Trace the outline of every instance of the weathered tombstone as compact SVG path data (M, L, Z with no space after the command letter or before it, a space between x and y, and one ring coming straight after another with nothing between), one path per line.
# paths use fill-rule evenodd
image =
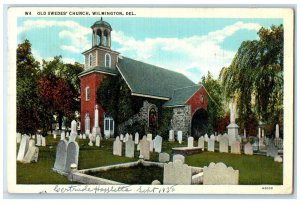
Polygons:
M192 171L191 167L186 164L185 164L180 160L175 160L177 161L166 163L168 164L164 164L164 171L163 184L166 185L191 185L192 179Z
M66 137L69 138L69 132L67 131L66 133Z
M228 153L228 148L229 142L227 136L221 136L221 138L219 140L219 152L223 152Z
M172 141L176 140L174 138L174 130L169 130L169 137L168 141L174 142Z
M93 143L91 134L90 133L89 140L88 146L89 144L89 146L93 146Z
M66 161L65 170L63 171L67 172L67 173L71 171L71 167L70 169L71 164L76 163L74 164L78 165L79 149L79 146L77 142L75 141L70 141L67 146L67 152Z
M205 142L208 142L209 136L208 138L208 134L205 134L204 137Z
M153 180L151 184L152 185L161 185L160 181L158 180Z
M150 143L147 139L146 136L143 136L143 137L139 144L140 144L140 155L143 156L143 159L148 160L150 159Z
M61 140L65 140L65 131L62 131L61 134Z
M257 141L255 139L255 141L252 146L253 147L253 151L258 151L258 146L259 146Z
M139 142L139 133L137 131L135 134L135 137L134 141L135 139L135 144L138 144Z
M22 161L24 163L28 163L37 162L38 158L39 148L37 147L35 147L35 141L33 140L29 140L29 147L27 152Z
M175 162L177 160L181 160L183 164L184 162L185 164L185 157L183 155L179 154L175 154L174 156L173 154L173 162Z
M214 148L215 140L210 138L208 141L208 151L213 152L214 152Z
M182 131L178 131L177 134L177 139L180 144L182 143L182 137L183 139L182 135Z
M140 151L140 141L137 146L137 151Z
M223 163L220 162L216 164L212 162L213 163L210 163L208 167L206 165L203 169L203 185L238 185L239 183L239 172L238 170L234 170L232 167L228 167Z
M149 148L150 152L153 152L154 144L154 140L148 140L150 144L150 150Z
M68 144L66 140L60 140L57 145L56 150L56 157L54 166L53 170L58 171L64 171L65 169L66 160L67 156L67 146Z
M235 140L236 142L236 136L233 134L228 134L228 140L229 146L232 146L232 144Z
M215 136L213 134L210 136L210 140L211 139L215 140Z
M93 141L95 141L96 136L99 135L101 139L101 130L99 126L99 113L98 106L96 103L94 113L94 126L92 130L93 138L92 142Z
M273 143L271 143L267 148L267 154L265 155L269 156L273 157L273 158L278 155L278 151L276 147L275 147Z
M135 145L133 139L132 141L132 137L129 136L127 141L125 143L125 155L126 157L130 157L130 158L134 157L134 149Z
M72 141L75 141L77 137L77 123L74 119L71 123L71 128L70 139L68 140Z
M121 142L122 140L123 142L124 136L122 133L119 138Z
M122 156L122 141L121 143L120 139L118 135L113 143L113 155Z
M199 146L202 150L203 149L204 152L204 138L202 135L198 140L198 148Z
M158 135L154 138L154 151L160 153L162 148L162 137Z
M188 136L188 146L186 147L190 148L194 148L193 147L194 138L190 136L189 138Z
M170 161L170 155L167 153L159 153L159 162L162 163L166 163Z
M276 124L275 138L279 138L279 124Z
M240 142L238 141L233 141L231 147L231 153L236 154L241 154L240 149Z
M37 138L36 143L37 146L41 146L42 144L42 138L40 137L43 137L39 134L37 134Z
M249 155L253 155L253 148L251 144L251 143L248 142L245 146L244 144L244 154Z
M219 134L215 137L217 142L220 142L220 139L222 135L220 134Z
M22 137L18 153L17 157L17 161L22 161L28 150L29 140L30 139L28 135L27 137L26 133L25 135L22 135Z
M83 135L81 133L79 136L79 139L83 139Z
M89 113L86 113L85 116L85 120L84 121L85 125L85 129L84 134L89 134L90 132L90 120Z
M42 146L46 146L46 138L43 136L41 136L41 138Z
M100 136L98 135L97 134L96 139L95 146L100 147Z
M147 139L148 141L152 141L152 134L147 134Z
M274 161L277 162L281 163L282 161L283 163L283 160L281 156L278 155L274 157Z
M16 138L18 144L19 143L21 142L21 137L22 139L21 133L17 133L16 136L17 134Z
M83 134L83 139L86 139L87 138L86 134Z

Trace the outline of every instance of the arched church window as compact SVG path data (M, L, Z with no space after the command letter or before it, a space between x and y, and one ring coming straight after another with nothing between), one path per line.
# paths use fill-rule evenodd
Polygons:
M110 54L107 53L105 56L105 67L111 67L111 58Z
M92 65L92 54L89 55L89 59L88 62L90 68Z
M85 99L86 101L90 100L90 88L87 86L85 89Z

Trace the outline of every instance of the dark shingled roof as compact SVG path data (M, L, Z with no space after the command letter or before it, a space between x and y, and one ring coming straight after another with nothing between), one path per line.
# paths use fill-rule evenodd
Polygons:
M118 73L118 71L114 69L105 67L96 66L96 67L89 68L81 72L78 76L81 77L83 75L84 75L94 72L98 72L105 73L113 75L117 75Z
M102 20L102 16L100 20L95 22L91 27L91 28L98 27L105 27L110 29L111 30L112 30L111 25L107 22Z
M131 89L132 93L145 95L148 96L171 98L173 94L174 89L180 88L188 86L194 86L195 84L185 76L183 74L165 69L138 61L128 58L124 57L118 61L118 68L121 74Z
M192 86L184 87L176 89L174 89L173 94L171 100L168 101L162 106L166 107L179 106L184 106L186 101L202 86L200 85L194 85Z

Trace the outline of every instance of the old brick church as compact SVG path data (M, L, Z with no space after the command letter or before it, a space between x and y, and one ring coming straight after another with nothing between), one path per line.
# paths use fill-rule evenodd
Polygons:
M200 126L207 121L207 93L205 89L202 85L197 85L181 73L176 72L122 56L121 54L111 49L111 34L112 28L110 24L102 20L102 19L97 21L91 26L92 32L92 48L83 52L85 58L84 69L79 75L81 86L81 128L84 133L91 132L94 125L94 115L96 104L98 111L98 121L99 126L106 137L113 137L115 125L113 118L106 115L101 105L96 103L96 92L98 87L102 82L104 78L109 77L113 80L115 76L120 75L125 81L133 96L142 97L144 100L144 104L139 115L150 125L157 121L158 116L157 106L148 102L149 98L163 101L163 108L173 108L173 115L170 121L170 127L175 131L182 130L184 135L190 135L198 137L201 133Z

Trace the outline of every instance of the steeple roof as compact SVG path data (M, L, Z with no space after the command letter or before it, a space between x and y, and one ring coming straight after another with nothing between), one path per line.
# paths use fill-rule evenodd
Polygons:
M105 27L111 30L112 30L112 28L110 24L108 22L104 21L103 22L102 16L100 20L95 22L91 27L91 28L98 27Z

